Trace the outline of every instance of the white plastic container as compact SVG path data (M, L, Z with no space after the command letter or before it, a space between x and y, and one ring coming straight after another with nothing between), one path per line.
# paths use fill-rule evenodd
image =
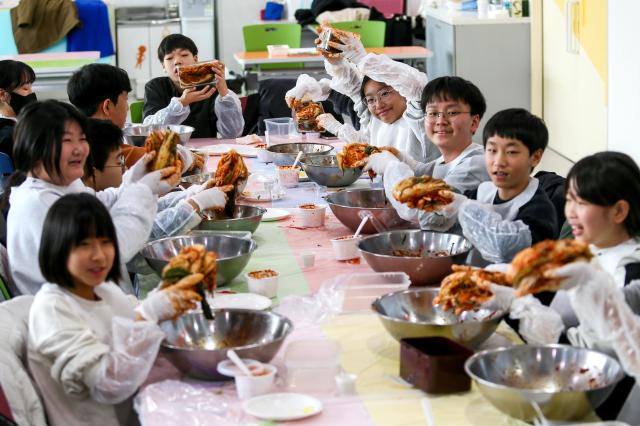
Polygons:
M258 294L269 298L273 298L277 296L278 282L279 275L277 271L271 270L267 270L251 271L244 274L247 279L249 291L251 293ZM261 277L260 275L265 275Z
M325 220L326 206L323 206L315 204L302 204L296 209L295 217L300 226L307 228L311 228L320 227L324 225Z
M235 377L236 390L239 398L245 400L257 396L269 393L272 389L275 381L275 376L277 371L276 367L270 364L262 364L262 366L266 372L265 374L248 376L243 374L237 375Z
M361 257L357 247L357 243L359 238L354 238L353 235L348 235L335 238L330 240L333 248L335 258L340 261L353 259Z
M273 161L271 153L266 149L268 145L264 144L258 144L255 146L256 150L257 160L263 163L268 163Z
M411 283L408 275L403 272L385 272L379 273L373 272L371 273L363 273L341 274L331 279L324 282L321 287L321 291L327 287L336 292L342 294L342 300L341 313L370 312L372 302L382 295L393 292L407 289Z
M283 57L287 57L289 49L289 45L267 45L268 56L271 58Z
M286 368L286 385L289 390L306 393L325 393L332 394L336 392L336 383L335 378L340 370L339 356L340 352L340 346L336 341L328 340L300 340L289 343L285 351L284 360Z
M284 187L289 188L297 187L299 182L300 165L293 168L289 166L279 166L277 169L277 176L279 184Z

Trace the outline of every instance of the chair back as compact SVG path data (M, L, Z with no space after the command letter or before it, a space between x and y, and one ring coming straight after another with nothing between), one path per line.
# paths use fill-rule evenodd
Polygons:
M137 101L130 103L129 107L130 111L131 121L133 123L142 123L143 108L144 102L142 101Z
M301 25L294 23L271 23L269 24L262 24L243 26L243 34L245 47L245 51L249 52L258 51L266 51L268 45L274 45L285 44L292 48L299 48L301 43ZM259 68L263 70L272 69L294 69L303 67L303 62L298 63L276 64L263 65Z
M341 30L342 30L360 34L360 40L365 48L377 48L384 47L386 23L382 21L345 21L343 22L335 22L330 24L331 26Z

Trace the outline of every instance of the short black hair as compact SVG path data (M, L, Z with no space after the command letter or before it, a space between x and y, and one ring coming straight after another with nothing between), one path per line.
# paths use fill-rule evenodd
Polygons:
M38 257L42 274L47 281L63 287L74 288L73 279L67 268L67 262L72 249L86 238L106 238L113 242L115 253L114 260L106 279L116 283L121 279L120 262L116 232L108 209L94 196L87 193L67 194L58 199L49 209L45 218L42 232Z
M177 49L184 49L188 50L195 56L199 53L196 45L192 39L181 34L170 34L163 39L160 44L158 48L158 58L161 63L164 61L164 57L168 54Z
M428 104L441 100L446 100L463 102L469 105L471 115L477 115L482 118L486 110L486 101L480 90L471 82L462 78L453 76L437 77L430 81L423 90L420 103L422 111L426 110Z
M549 135L546 125L542 119L521 108L513 108L500 111L494 114L486 123L483 132L483 145L486 146L487 141L491 136L496 136L518 140L524 144L528 149L530 155L540 149L544 151L548 144Z
M14 131L13 159L16 170L25 173L29 173L41 162L48 175L52 177L61 177L60 162L61 148L67 121L75 121L86 134L86 117L70 104L54 100L47 100L42 102L34 102L27 105L20 111Z
M0 88L10 93L24 84L33 83L36 77L34 70L27 64L19 61L11 60L0 60Z
M91 118L87 120L87 129L86 134L87 140L90 146L90 160L86 162L86 175L93 175L93 168L103 171L110 154L121 147L123 135L123 131L109 120L103 120Z
M609 207L623 199L629 203L629 213L624 223L626 230L631 237L640 237L640 183L640 169L631 157L624 153L611 151L604 151L583 158L574 164L567 176L567 185L565 185L565 195L572 186L578 197L588 202L600 206Z
M131 93L132 87L127 72L120 68L107 64L97 63L83 66L70 77L67 86L67 92L70 102L88 117L94 115L98 109L101 103L108 99L117 104L119 96L124 92Z

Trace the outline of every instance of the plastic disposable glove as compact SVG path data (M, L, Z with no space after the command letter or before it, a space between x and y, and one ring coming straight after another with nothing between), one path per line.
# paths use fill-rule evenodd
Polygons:
M173 167L168 167L163 169L148 173L138 180L138 182L149 187L154 194L163 195L169 192L174 187L177 185L180 179L180 172Z
M175 284L161 290L155 289L148 294L147 298L142 301L136 308L136 312L143 318L148 321L157 322L177 317L188 310L196 308L196 303L203 299L194 290L195 287L194 282L199 283L203 278L202 274L192 274L179 281Z
M551 278L561 278L561 289L568 290L582 284L588 283L601 269L597 260L597 258L593 258L591 262L580 261L567 264L556 269L550 270L545 273L545 276Z
M291 107L293 100L314 101L323 101L327 99L331 90L330 85L330 80L326 79L322 79L318 81L306 74L301 74L298 78L295 87L286 92L285 96L285 100L288 106Z
M366 55L365 49L358 36L352 33L339 34L339 38L342 44L333 42L329 42L329 46L333 47L341 51L341 55L355 64L361 61Z
M490 206L484 206L478 202L469 200L460 207L458 218L464 235L481 254L483 258L492 263L501 263L510 262L517 253L523 249L531 246L532 239L529 227L520 220L514 221L503 220L499 214L490 210Z
M152 161L155 156L155 152L151 152L146 154L139 159L134 165L125 172L122 178L123 184L130 184L138 182L142 177L148 174L147 165Z
M213 209L220 209L224 208L227 202L228 198L226 194L222 191L217 188L210 188L197 193L189 198L189 199L193 201L199 206L200 210Z
M194 163L194 158L193 154L190 150L186 148L181 145L176 145L177 153L181 160L182 164L182 170L180 171L180 175L184 173L191 168Z
M492 283L489 286L494 295L491 299L481 304L481 308L493 311L509 311L511 307L512 303L515 298L515 289L510 287L500 285Z
M552 344L557 342L564 328L564 324L559 314L549 307L545 306L537 299L531 295L519 298L515 298L511 303L510 318L520 320L519 333L529 344L538 345Z
M439 232L444 232L452 228L457 221L458 212L463 203L468 200L466 196L460 194L454 193L454 197L453 202L445 206L441 209L437 211L431 212L420 211L418 215L419 224L421 229Z
M401 161L408 165L411 169L415 171L416 168L419 163L418 161L414 159L411 155L406 152L401 150L395 149L394 155Z
M316 121L320 127L324 128L327 131L337 136L343 124L338 121L333 115L328 113L320 114L316 119Z
M384 175L387 166L392 163L401 162L398 158L389 151L381 151L381 152L372 154L368 158L367 163L364 168L364 172L365 171L373 170L377 175Z

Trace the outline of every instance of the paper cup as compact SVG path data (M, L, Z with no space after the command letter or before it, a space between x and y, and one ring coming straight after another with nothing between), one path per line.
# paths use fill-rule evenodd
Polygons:
M277 170L277 176L279 184L284 187L290 188L297 187L299 182L299 178L300 166L296 166L295 169L288 166L279 166Z
M273 298L277 296L278 282L279 275L276 271L268 269L269 270L261 270L248 272L244 275L247 278L249 291L251 293L258 294L269 298Z
M273 387L275 380L275 375L278 369L274 366L269 364L262 364L263 367L267 374L249 376L243 375L236 375L235 378L236 389L238 396L241 400L245 400L257 396L269 393Z
M296 213L297 220L302 227L309 228L320 227L324 225L325 219L326 206L322 206L314 204L305 204L298 206Z
M348 236L346 236L335 238L330 240L331 242L336 260L347 260L357 258L360 256L359 252L357 248L357 244L358 238L353 238L353 234Z

